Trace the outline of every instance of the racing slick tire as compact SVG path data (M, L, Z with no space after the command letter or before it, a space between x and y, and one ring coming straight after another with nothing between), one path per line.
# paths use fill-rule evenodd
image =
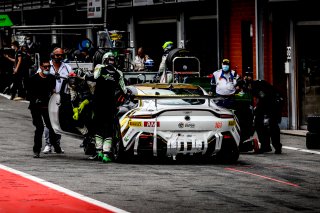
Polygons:
M190 54L190 52L188 50L180 48L176 48L172 50L168 53L166 60L166 64L169 70L171 71L172 69L172 64L175 57L182 57L189 56Z
M320 124L319 126L320 120L320 115L310 115L309 117L308 115L307 122L307 130L311 133L319 133L320 135Z
M223 141L222 143L221 150L217 153L216 158L219 164L220 163L232 164L236 163L239 158L240 154L240 152L236 142L228 140L229 141Z
M306 147L309 149L320 149L320 143L319 141L320 133L317 133L307 132L306 137Z

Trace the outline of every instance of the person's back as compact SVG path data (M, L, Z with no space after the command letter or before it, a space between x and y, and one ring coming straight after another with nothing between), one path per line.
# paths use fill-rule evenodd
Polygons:
M162 47L164 51L163 55L162 56L161 62L159 66L158 76L160 76L160 83L165 83L172 82L172 74L167 74L167 65L166 63L167 57L169 53L173 48L173 43L172 41L168 41L164 43Z
M277 120L281 119L282 98L280 94L275 88L275 87L264 80L256 80L254 81L253 81L251 86L252 88L252 95L257 98L256 106L258 109L256 110L261 110L269 115L276 116Z
M281 151L282 145L280 142L280 129L278 123L281 122L281 96L273 86L267 82L263 80L254 80L251 84L252 97L256 98L254 112L254 125L258 135L261 146L260 153L272 151L270 144L270 137L276 154L281 154L282 150Z

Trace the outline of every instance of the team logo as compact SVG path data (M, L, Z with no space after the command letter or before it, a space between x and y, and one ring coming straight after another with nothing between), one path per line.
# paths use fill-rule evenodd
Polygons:
M129 121L129 126L132 127L142 127L142 122L138 121Z
M153 121L144 121L144 127L155 127L155 122ZM160 122L157 122L157 127L160 127Z
M216 122L215 124L215 128L221 128L222 126L222 122Z
M188 122L186 123L180 122L178 125L179 128L195 128L195 124L193 123Z

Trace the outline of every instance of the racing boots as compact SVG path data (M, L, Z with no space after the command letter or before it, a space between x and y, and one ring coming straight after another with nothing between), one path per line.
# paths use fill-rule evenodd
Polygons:
M110 153L112 142L112 138L106 138L105 140L104 138L103 145L103 154L102 161L103 163L107 163L112 161L110 157Z
M103 163L107 163L112 162L112 161L108 153L103 153L102 161Z

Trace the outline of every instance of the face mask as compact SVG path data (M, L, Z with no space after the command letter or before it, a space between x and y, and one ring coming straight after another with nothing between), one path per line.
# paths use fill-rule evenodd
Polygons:
M44 70L43 73L45 75L49 75L49 71Z
M229 65L222 65L222 69L224 72L228 72L229 70Z
M26 40L27 45L28 44L31 44L31 40Z
M53 61L57 63L60 63L64 60L61 58L54 58Z
M15 49L15 47L13 46L11 46L11 49Z

